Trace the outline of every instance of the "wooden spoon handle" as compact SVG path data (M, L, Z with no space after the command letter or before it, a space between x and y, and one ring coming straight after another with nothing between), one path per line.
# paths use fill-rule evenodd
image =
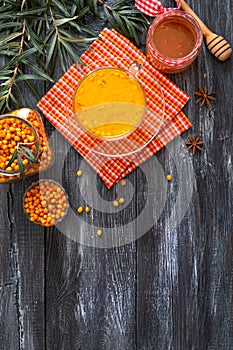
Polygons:
M210 30L201 20L194 12L184 0L182 0L181 7L183 10L191 15L196 19L200 26L202 32L205 37L207 46L211 53L217 58L221 61L224 61L230 57L232 53L232 50L229 44L223 37L216 34L211 31ZM174 1L178 2L178 0Z
M212 32L209 29L201 20L189 6L184 0L182 0L181 4L181 8L186 12L193 16L199 24L201 29L204 36L208 35ZM177 2L178 2L178 0L174 0Z

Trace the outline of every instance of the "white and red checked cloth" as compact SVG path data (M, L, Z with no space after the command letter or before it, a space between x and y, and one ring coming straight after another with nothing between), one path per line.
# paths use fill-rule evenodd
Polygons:
M127 39L123 36L114 30L105 29L100 34L100 39L95 40L81 57L86 64L82 71L74 64L70 68L45 95L38 103L38 107L50 122L72 145L86 160L93 168L104 182L109 189L116 183L127 175L143 162L153 155L178 136L191 127L191 123L181 110L190 97L164 75L157 70L149 63L144 54ZM156 79L162 87L166 104L165 124L154 139L142 150L125 157L107 157L90 151L98 141L81 130L75 121L72 109L72 98L78 83L83 76L92 70L100 66L105 66L114 65L115 67L122 68L124 60L139 60L142 64L142 68L139 80L143 87L146 95L146 99L150 102L150 107L156 111L159 108L153 83ZM153 128L153 119L151 122L151 128ZM125 69L129 66L126 64Z
M135 3L136 7L145 14L149 16L154 17L157 15L162 13L165 12L176 9L179 9L181 5L181 0L177 0L177 8L164 8L162 4L159 0L136 0Z

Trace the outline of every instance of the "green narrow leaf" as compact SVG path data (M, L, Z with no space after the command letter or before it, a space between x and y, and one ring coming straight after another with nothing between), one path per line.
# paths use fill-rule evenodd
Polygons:
M25 174L24 167L22 161L22 160L19 153L17 155L18 164L19 166L20 178L23 179Z
M4 87L0 92L0 101L4 100L5 99L7 94L8 94L8 89L7 91Z
M41 17L40 21L38 17L36 23L36 29L37 29L35 34L38 36L40 36L42 34L41 31L43 29L43 25L46 20L47 22L47 13L44 13L44 15L42 19ZM38 21L38 19L39 20L39 24Z
M104 10L106 17L108 21L112 26L113 28L117 29L115 24L112 19L110 14L109 11L106 6L104 6Z
M47 10L47 7L32 7L34 8L27 10L22 11L24 12L19 12L15 13L15 17L21 17L26 18L26 17L31 15L34 16L44 12Z
M38 92L34 87L29 80L27 80L25 81L28 86L30 90L37 100L39 100L41 96L38 94Z
M120 5L126 1L124 0L120 0L116 2L112 5L112 9L114 9L114 10L120 6L118 5Z
M65 68L64 61L65 61L63 56L63 52L62 48L63 48L60 43L60 41L58 41L58 48L57 46L58 51L58 55L61 66L61 67L64 73L66 70L66 66Z
M31 55L36 52L37 52L37 48L33 47L35 48L31 48L27 50L16 56L15 57L14 63L15 61L15 63L21 61L25 58Z
M116 22L119 26L120 27L124 27L123 23L119 15L116 11L112 11L112 14Z
M71 45L64 40L60 40L61 44L65 47L66 51L67 51L72 59L75 63L82 63L82 62L79 56L73 49Z
M71 8L71 16L73 17L75 14L77 9L77 5L73 4Z
M13 73L13 70L8 70L3 67L4 68L0 69L0 74L6 74L4 75L11 74Z
M53 82L54 80L46 73L38 67L32 64L25 60L24 59L23 63L33 70L36 73L43 78L45 79L43 80L49 80L47 81Z
M0 9L0 13L5 12L11 11L12 9L12 5L6 5L5 3L5 6L1 6Z
M43 44L40 38L35 34L30 25L26 24L26 27L28 35L30 35L30 41L33 46L42 54L43 54Z
M9 47L5 50L4 51L3 46L1 52L0 50L0 55L4 55L5 56L10 57L15 55L15 51L10 50Z
M22 12L25 4L26 4L26 0L22 0L21 9Z
M96 39L97 39L97 37L87 38L75 38L71 36L68 32L61 31L61 33L67 35L67 36L60 35L60 37L61 39L71 43L87 43L92 41Z
M84 0L74 0L74 2L79 9L82 9L83 8L85 4L84 5Z
M139 40L136 32L134 27L132 25L130 21L126 19L125 18L126 25L128 29L128 31L130 35L134 40L137 46L138 44L139 46Z
M51 37L55 32L55 28L51 28L53 29L49 30L45 37L44 37L43 42L45 45L48 41L49 43L49 41Z
M76 22L72 21L74 22L71 22L69 23L70 27L76 28L75 29L79 32L81 32L82 31L80 25Z
M54 22L56 26L60 26L66 23L74 20L78 18L80 16L75 16L71 18L63 18L55 20Z
M81 9L83 10L79 11L78 16L79 19L85 16L90 10L89 6L87 6L83 8Z
M17 156L17 147L12 155L11 159L9 161L5 167L5 169L6 169L11 166L11 163L12 165Z
M99 16L97 5L97 1L95 0L88 0L88 4L90 9L96 17L100 17Z
M25 158L27 158L30 162L34 164L35 163L39 163L39 162L35 157L34 155L28 147L22 144L21 143L18 153L22 154Z
M0 76L0 81L4 80L8 80L11 78L8 76ZM3 86L3 84L0 84L0 86Z
M56 67L59 60L58 59L58 40L57 42L53 52L52 57L49 64L47 68L47 70L50 76L52 76L54 74L55 68Z
M66 6L63 5L60 1L54 0L52 1L52 5L54 5L67 17L69 17L69 12L67 10Z
M128 35L126 27L125 27L123 22L118 14L114 11L112 11L113 16L119 28L123 33L123 34L127 36Z
M0 100L0 113L4 114L3 113L5 112L6 108L5 100Z
M71 26L80 32L84 32L90 34L92 36L97 36L97 34L92 30L86 26L82 25L78 25L77 27L77 23L71 22L70 25Z
M136 23L140 23L142 24L144 28L148 28L150 24L150 23L144 20L143 18L133 17L132 21L135 23L138 22ZM142 29L141 27L140 30Z
M20 36L22 36L22 33L20 32L15 32L17 33L12 33L9 35L5 37L0 40L0 45L1 45L10 41Z
M141 31L141 26L133 21L135 20L133 19L131 19L130 22L131 26L135 27L138 31Z
M129 8L124 10L122 9L120 9L118 13L122 15L133 15L133 14L137 15L141 15L141 12L136 9Z
M46 57L45 68L47 69L48 67L54 52L55 47L57 43L57 38L56 33L52 38L50 42L49 41L49 46L47 51L46 53Z
M32 80L45 80L47 81L48 79L39 75L29 74L22 74L18 76L14 81L16 83L21 81Z
M22 107L22 103L19 102L11 92L10 97L10 99L14 102L16 106L21 107ZM10 100L6 101L7 103L7 108L10 109L9 102L8 101ZM16 83L15 86L17 87Z
M17 29L15 28L19 27L22 27L23 23L21 22L13 22L7 23L8 22L1 24L0 25L0 32L1 30L5 30L11 28Z

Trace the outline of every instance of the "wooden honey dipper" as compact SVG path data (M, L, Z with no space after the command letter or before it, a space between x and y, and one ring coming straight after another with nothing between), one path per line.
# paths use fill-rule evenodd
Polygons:
M232 50L229 44L223 37L216 34L210 31L210 30L200 19L189 6L184 0L182 0L181 4L181 8L186 12L190 14L196 19L200 26L202 32L206 40L207 47L212 54L218 59L221 61L225 61L226 60L231 56L232 52ZM178 2L178 0L174 1Z

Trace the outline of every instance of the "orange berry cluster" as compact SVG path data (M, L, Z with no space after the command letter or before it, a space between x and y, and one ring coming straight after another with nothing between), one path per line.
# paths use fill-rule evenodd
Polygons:
M18 171L19 167L17 157L14 161L10 166L6 168L7 165L12 157L13 153L14 153L18 143L22 143L27 144L27 146L34 154L36 146L35 137L34 133L28 125L22 121L13 117L11 118L4 118L0 120L0 168L9 171ZM21 156L23 166L27 166L29 162L28 159L23 156Z
M37 223L43 226L51 226L61 219L66 215L68 207L68 202L67 197L63 189L59 185L52 181L43 180L31 187L26 193L24 199L24 210L29 216L30 221Z
M28 121L34 126L37 131L39 136L40 146L40 150L39 157L40 163L33 166L34 169L39 168L41 170L45 168L51 163L52 159L52 151L49 144L46 133L45 132L43 123L40 116L33 110L31 110L27 118Z

